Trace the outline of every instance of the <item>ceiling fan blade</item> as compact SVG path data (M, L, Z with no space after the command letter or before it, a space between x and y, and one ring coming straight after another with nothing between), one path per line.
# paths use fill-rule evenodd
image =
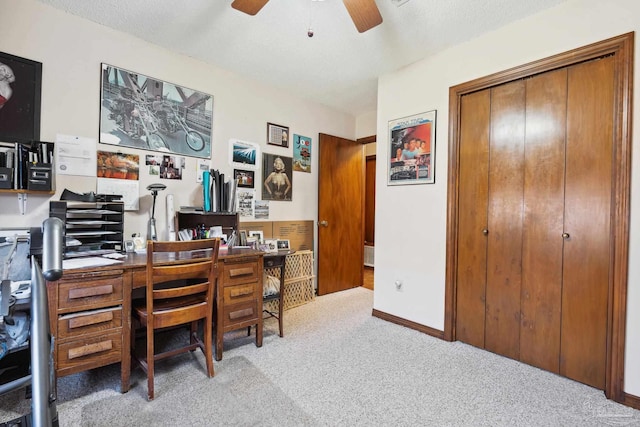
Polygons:
M234 0L231 5L235 9L250 15L256 15L269 0Z
M374 0L342 0L349 13L359 33L362 33L382 23L384 21Z

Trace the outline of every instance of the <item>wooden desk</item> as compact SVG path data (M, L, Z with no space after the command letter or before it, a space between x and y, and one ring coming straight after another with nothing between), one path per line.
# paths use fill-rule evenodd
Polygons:
M47 283L51 332L55 339L54 357L56 373L59 377L114 363L121 362L121 392L128 392L131 366L130 348L131 326L131 306L132 290L146 287L146 254L128 254L122 263L99 267L65 270L63 276L59 281ZM216 361L222 358L224 332L256 325L256 346L262 347L262 321L263 252L249 249L231 249L220 253L218 282L216 288L215 321L216 345ZM183 262L186 258L167 257L166 263Z

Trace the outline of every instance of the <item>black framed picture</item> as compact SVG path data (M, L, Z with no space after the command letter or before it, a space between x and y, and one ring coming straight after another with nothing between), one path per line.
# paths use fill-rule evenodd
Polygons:
M234 178L238 180L238 187L249 188L254 188L254 177L255 171L246 170L234 169Z
M289 129L288 127L271 123L267 123L267 144L288 148L289 144Z
M7 142L28 142L40 140L41 98L42 76L42 63L0 52L0 141Z
M262 200L271 200L292 201L292 157L280 156L273 154L263 153L263 177Z

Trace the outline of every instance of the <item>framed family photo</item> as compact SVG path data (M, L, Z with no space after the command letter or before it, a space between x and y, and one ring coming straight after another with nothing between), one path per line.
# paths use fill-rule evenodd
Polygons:
M431 184L435 182L435 145L436 110L389 121L389 142L388 185L423 184Z
M288 127L271 123L267 123L267 144L274 145L286 148L290 147L289 146L289 129Z
M31 142L40 140L41 99L42 63L5 53L0 52L0 142Z
M203 158L211 158L212 119L213 113L213 96L208 94L107 64L102 64L100 131L100 142L102 143Z

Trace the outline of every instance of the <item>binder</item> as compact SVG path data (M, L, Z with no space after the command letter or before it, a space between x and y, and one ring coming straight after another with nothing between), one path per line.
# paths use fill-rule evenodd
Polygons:
M210 186L210 182L211 176L209 171L203 171L202 183L203 189L203 209L206 213L211 211L211 201Z

